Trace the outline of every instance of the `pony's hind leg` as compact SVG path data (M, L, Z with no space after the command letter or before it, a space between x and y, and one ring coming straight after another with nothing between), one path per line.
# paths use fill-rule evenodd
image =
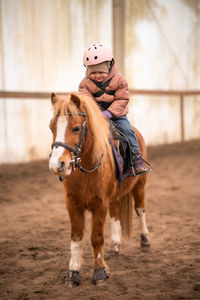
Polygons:
M120 205L119 201L115 199L116 200L111 201L110 204L109 209L111 220L111 241L112 241L111 245L111 249L115 254L119 253L121 240L121 235L122 229L121 231L120 214Z
M141 246L144 247L148 247L150 246L149 233L147 226L145 212L145 191L146 175L145 175L141 177L140 177L138 181L134 187L132 191L133 196L135 204L135 209L137 214L139 218L140 226L140 230Z

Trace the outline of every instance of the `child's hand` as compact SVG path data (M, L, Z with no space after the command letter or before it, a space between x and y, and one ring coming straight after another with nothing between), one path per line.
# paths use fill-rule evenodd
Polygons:
M103 110L103 114L108 118L110 119L114 116L113 115L110 111L106 110L104 112Z

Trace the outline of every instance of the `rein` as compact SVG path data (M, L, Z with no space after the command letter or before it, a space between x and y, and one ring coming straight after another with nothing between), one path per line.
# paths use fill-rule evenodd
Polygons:
M73 166L73 168L77 167L81 172L88 173L94 172L101 164L101 162L103 155L101 156L100 160L92 169L88 170L81 166L80 163L81 159L79 156L82 150L81 147L82 149L83 140L87 130L87 127L86 120L84 120L81 126L81 129L79 137L79 141L77 145L76 144L76 148L69 145L65 143L61 142L58 141L53 143L51 146L52 150L55 146L56 148L60 146L65 148L66 149L71 151L72 158L70 162ZM77 116L83 116L85 119L87 115L87 114L80 112L79 113L78 111ZM71 112L67 114L70 116L72 116Z

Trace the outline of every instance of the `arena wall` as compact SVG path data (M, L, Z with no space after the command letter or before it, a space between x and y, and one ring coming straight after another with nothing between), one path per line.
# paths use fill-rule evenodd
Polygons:
M9 91L31 91L60 92L77 91L79 83L85 72L82 62L82 55L85 48L93 42L102 42L112 49L116 53L117 44L113 43L113 37L118 35L113 25L114 7L120 2L116 0L67 0L44 1L27 0L0 0L0 90ZM123 72L128 82L130 89L194 90L199 89L200 75L200 1L168 0L123 0L124 10L122 44L123 42ZM22 162L38 159L47 158L50 150L51 136L48 126L52 114L50 101L46 99L16 99L0 98L0 134L1 138L0 157L0 163L11 162ZM178 97L159 96L161 97L131 95L128 118L143 134L148 145L178 142L181 138L180 117L180 103ZM193 96L184 98L185 108L184 112L185 132L185 140L200 138L200 96ZM120 49L120 40L117 45Z

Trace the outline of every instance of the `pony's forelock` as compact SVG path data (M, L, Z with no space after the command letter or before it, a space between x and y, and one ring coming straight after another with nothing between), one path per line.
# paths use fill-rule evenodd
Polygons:
M54 104L53 108L54 112L54 115L59 115L63 116L69 114L67 113L76 114L77 112L77 108L70 100L70 96L68 95L60 95L58 96L57 97L58 101Z

